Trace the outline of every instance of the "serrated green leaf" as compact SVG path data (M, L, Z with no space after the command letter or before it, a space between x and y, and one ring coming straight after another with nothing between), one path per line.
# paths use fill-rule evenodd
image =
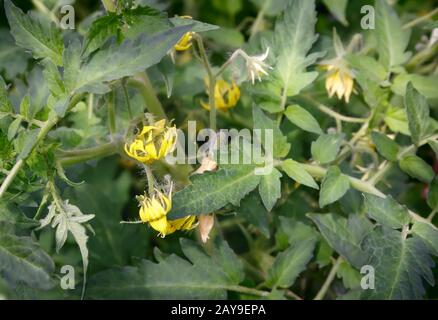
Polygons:
M271 211L277 201L281 196L281 179L282 175L277 169L273 168L271 173L267 175L262 175L259 186L259 192L264 205L268 211Z
M311 148L311 152L314 159L322 164L330 163L335 160L340 148L342 142L345 136L344 133L340 134L324 134L318 137L316 141L312 142Z
M410 176L419 180L426 183L430 183L434 177L434 172L431 166L424 161L424 160L420 158L415 155L408 155L399 160L399 164L400 168L406 173Z
M54 24L50 24L31 13L27 15L25 14L9 0L5 0L5 9L11 30L12 35L13 35L18 46L31 51L35 59L48 58L58 65L62 65L62 53L64 48L60 28L57 28Z
M411 137L414 143L418 144L421 138L423 138L428 129L429 121L429 107L426 98L419 93L413 86L410 81L407 85L405 100L405 107L406 109Z
M141 35L134 40L127 39L119 45L114 43L107 49L98 52L90 58L90 60L81 66L74 88L74 92L90 92L102 94L108 92L110 88L107 82L136 74L159 62L186 32L190 31L191 25L171 28L170 29L152 36Z
M405 51L408 45L410 37L410 29L406 30L402 28L402 24L394 9L388 4L386 0L376 0L376 5L375 9L376 13L376 24L375 33L377 40L377 47L379 55L379 59L388 72L392 72L394 68L405 63L410 56L410 53Z
M19 155L18 156L18 160L26 158L30 153L31 152L34 145L37 140L40 129L31 129L33 130L28 130L25 134L24 142L21 150Z
M288 106L284 113L289 120L294 124L304 130L318 134L323 134L319 124L316 120L308 111L301 107L297 105L291 105L293 106Z
M379 132L373 131L371 135L373 141L376 146L377 150L382 156L388 160L393 162L398 160L397 157L400 148L398 144L387 136L386 135Z
M21 125L22 120L21 118L17 118L11 123L8 129L8 133L7 136L9 141L10 141L15 137L17 133L19 128L20 128L20 123Z
M112 36L116 35L118 31L121 26L121 17L117 14L112 12L108 12L107 15L102 16L96 19L92 24L88 31L85 39L84 50L84 56L87 56L99 48Z
M289 246L296 246L302 242L311 240L314 241L318 240L318 234L316 230L311 226L295 219L281 216L279 218L280 223L277 231L275 235L275 240L277 248L282 251L286 250Z
M138 267L132 267L116 268L101 272L95 275L90 279L87 291L87 297L94 299L225 299L227 295L227 289L240 283L243 279L242 266L234 253L225 242L216 243L213 252L209 257L200 246L192 241L185 239L181 239L182 251L189 261L172 254L161 258L158 264L143 259Z
M385 226L396 229L400 229L406 225L408 225L410 221L410 216L407 208L401 205L390 196L386 198L382 198L374 195L368 194L364 194L365 202L365 209L369 217L373 219L379 223Z
M413 225L411 230L413 234L417 236L421 239L428 245L431 251L434 255L438 256L438 230L434 225L420 221L416 220Z
M331 166L328 170L322 182L320 191L319 204L321 208L340 199L348 190L350 187L350 182L347 176L342 173L339 168L335 166Z
M314 32L316 21L316 17L315 4L314 0L303 1L295 0L285 8L283 16L276 21L273 44L271 45L276 61L275 67L272 73L274 78L278 79L280 85L282 90L282 104L284 108L286 96L295 96L304 88L314 81L318 75L316 71L307 72L306 68L314 63L322 54L318 52L307 55L317 38Z
M57 115L62 118L63 117L64 117L66 112L69 105L70 99L68 96L63 96L65 97L60 97L59 100L57 100L54 106L54 109Z
M240 205L236 210L237 214L245 219L250 223L259 229L262 234L267 238L270 237L268 216L269 214L262 202L260 196L257 191L251 191L246 197L242 199Z
M42 250L38 244L28 237L20 237L13 234L10 229L6 230L4 222L0 223L0 273L13 285L23 282L32 287L38 289L49 289L55 285L51 277L54 271L54 263L50 257Z
M313 238L300 242L277 255L272 266L269 270L268 277L265 284L270 287L275 287L286 288L292 286L300 273L305 269L307 264L313 256L316 240Z
M208 172L201 175L196 175L192 176L190 185L175 194L173 198L173 206L171 211L168 215L171 219L175 219L189 215L207 214L215 211L230 203L237 206L242 198L257 187L260 181L261 176L255 175L255 166L249 165L230 165L230 167L222 168L215 172Z
M361 245L364 238L372 229L372 224L365 218L355 215L350 215L348 220L337 215L329 213L325 214L309 214L307 215L317 226L321 233L333 249L346 259L350 264L359 269L364 265L368 258L367 253L362 250Z
M425 293L422 279L424 279L432 285L434 284L434 277L430 268L434 266L434 263L425 244L420 240L414 237L405 239L399 231L384 227L377 227L364 241L363 246L370 258L366 263L374 268L375 282L375 288L372 290L363 290L361 298L368 299L403 299L410 300L423 298Z
M399 95L403 96L407 95L406 94L407 83L411 82L418 92L423 95L429 99L434 99L438 98L438 93L436 89L436 83L438 83L438 76L436 75L422 76L424 75L413 74L401 73L394 78L391 88L392 91Z
M219 29L219 26L206 23L192 19L185 19L177 16L169 19L172 24L177 27L186 25L193 24L192 31L195 32L200 33Z
M281 131L275 122L270 118L263 113L259 107L253 105L253 113L254 129L260 129L259 131L255 131L255 133L260 142L265 148L265 152L270 150L269 146L264 145L265 141L265 135L267 130L272 130L273 140L272 152L272 157L285 157L288 153L290 149L290 145L287 141L287 138L283 135Z
M14 79L17 75L22 74L26 71L28 63L27 63L30 57L23 49L15 45L14 40L10 33L8 29L0 29L0 72L4 72L6 79Z
M345 288L349 289L353 289L359 287L362 276L360 273L349 264L345 261L342 261L339 266L337 272L337 277L342 279L343 284Z
M336 19L340 22L345 26L348 26L348 22L346 18L346 11L348 3L348 0L323 0L324 5L326 6Z
M407 117L406 110L402 108L392 107L394 106L389 106L389 107L385 114L384 120L385 122L393 132L399 132L405 135L411 136L410 135L410 134L408 122Z
M45 67L43 71L44 79L45 79L49 90L54 97L59 97L65 94L65 87L60 73L57 67L51 60L45 59L42 62L44 66Z
M286 159L288 160L284 160L281 166L282 170L291 178L297 182L307 186L318 190L320 188L319 187L313 178L304 168L301 164L291 159Z

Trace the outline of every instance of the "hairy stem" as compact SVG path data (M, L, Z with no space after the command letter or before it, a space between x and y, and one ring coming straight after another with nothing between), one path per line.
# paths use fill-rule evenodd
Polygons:
M228 286L224 288L227 290L242 293L252 295L261 297L265 297L269 295L270 293L266 291L263 291L252 288L245 287L243 286L236 285L234 286Z
M343 260L342 257L338 257L338 258L334 263L323 285L315 297L314 300L322 300L325 296L331 284L335 278L338 269L340 265Z
M421 23L431 18L436 14L438 13L438 8L436 8L424 16L422 16L417 18L403 25L403 29L407 29L411 28L416 25Z

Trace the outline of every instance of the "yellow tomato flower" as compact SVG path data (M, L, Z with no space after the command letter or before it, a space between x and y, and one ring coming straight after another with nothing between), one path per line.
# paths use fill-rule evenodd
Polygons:
M147 125L143 127L140 133L136 136L132 142L125 144L125 152L131 157L145 164L150 164L155 161L163 158L168 154L173 151L176 143L177 133L175 126L171 127L166 125L166 121L164 119L154 123L153 125Z
M336 93L338 99L342 99L343 96L345 100L348 104L353 88L354 81L352 75L349 70L344 68L340 68L334 65L327 65L328 74L326 80L326 89L330 98Z
M233 80L231 84L222 79L216 81L214 93L215 105L218 110L226 111L231 108L235 107L237 103L240 98L240 90L234 80ZM201 100L201 104L205 109L210 110L210 105ZM206 81L207 95L209 92L209 83L210 82Z
M140 206L139 214L142 222L147 222L154 229L159 232L159 236L163 237L176 231L177 230L189 230L195 227L196 216L188 216L183 218L172 220L167 220L167 213L171 210L172 206L171 192L167 195L163 193L159 190L155 190L155 192L151 197L143 196L139 196Z
M183 35L183 36L174 47L176 51L183 51L187 50L192 46L193 32L188 32Z

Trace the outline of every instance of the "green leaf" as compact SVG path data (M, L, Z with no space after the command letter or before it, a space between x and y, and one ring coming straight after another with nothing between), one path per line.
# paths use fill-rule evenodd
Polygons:
M340 147L345 135L336 133L337 134L324 134L318 137L316 141L312 142L311 148L311 152L314 159L322 164L329 163L336 159L336 157L339 152Z
M243 272L242 265L226 242L216 242L212 255L207 255L199 245L192 241L182 238L181 243L182 251L189 261L174 254L159 257L160 263L154 263L144 259L137 267L128 266L123 268L116 268L107 270L94 275L90 280L87 289L87 298L98 299L225 299L227 295L227 289L240 283L243 279Z
M241 199L251 191L255 189L259 184L261 176L255 175L255 166L249 165L231 165L214 172L207 172L201 175L195 175L191 177L191 184L182 190L176 193L173 198L173 206L171 212L167 215L172 219L180 218L189 215L195 215L211 213L223 207L229 203L238 206Z
M342 261L339 266L337 272L337 277L342 279L344 287L348 289L352 289L360 287L360 283L362 276L356 269L354 269L351 265L344 261Z
M406 155L399 161L399 165L402 170L410 176L419 180L426 183L430 183L434 177L434 172L431 166L424 161L424 160L420 158L415 155Z
M384 121L393 132L399 132L405 135L410 135L406 111L406 109L394 107L390 105L385 114Z
M289 120L294 124L304 130L318 134L323 134L319 124L316 120L308 111L301 107L297 105L291 105L293 106L288 106L284 113Z
M169 19L172 24L177 27L180 26L188 25L193 24L192 29L193 33L194 32L200 33L219 29L219 26L206 23L192 19L187 19L176 16Z
M312 238L302 241L280 253L277 255L272 266L269 270L267 279L265 284L273 289L273 287L288 288L294 284L299 274L305 269L307 264L312 257L316 242L316 238Z
M346 219L337 215L329 213L325 214L306 214L317 226L321 233L333 249L346 259L350 264L359 269L364 265L368 258L368 254L361 249L361 244L366 235L372 230L373 225L365 218L355 215L351 215Z
M386 198L382 198L374 195L368 194L364 194L365 202L365 209L369 217L373 219L379 223L385 226L395 229L400 229L409 224L410 220L410 216L407 208L401 205L390 196Z
M411 230L413 234L423 240L423 242L427 244L431 251L434 255L438 256L438 230L434 225L420 221L416 220L413 225Z
M320 188L319 187L313 178L304 168L301 164L291 159L286 159L288 160L284 160L281 166L282 170L291 178L297 182L307 186L318 190Z
M87 56L99 48L112 36L116 35L118 31L121 26L121 17L115 13L109 11L107 14L96 19L92 24L88 31L85 39L84 52L84 56Z
M250 223L259 229L262 234L267 238L271 237L270 236L269 227L269 221L268 217L269 213L266 209L261 200L260 196L257 191L251 191L246 197L242 199L239 207L235 210L237 214L245 219Z
M259 107L255 106L253 108L253 113L254 129L260 129L255 132L260 142L265 148L265 152L269 151L270 147L273 147L272 154L273 157L285 157L288 153L290 149L290 145L287 141L287 138L284 136L274 120L273 120L264 114ZM270 131L268 130L272 130L273 140L273 146L266 146L265 141L266 131Z
M370 258L367 264L373 266L375 270L375 289L362 291L362 298L367 299L399 299L407 300L420 299L424 297L425 292L422 279L424 279L432 285L434 284L434 277L430 268L434 266L434 262L430 256L427 246L420 240L415 237L408 238L404 238L399 231L384 227L377 227L364 241L363 247L368 253Z
M347 176L343 174L337 166L331 166L328 170L322 182L321 187L319 201L319 205L322 209L325 206L338 200L347 192L350 187L350 182Z
M40 129L33 129L26 132L25 135L23 146L20 153L17 158L18 160L26 158L30 153L31 152L34 145L37 140Z
M20 237L13 234L11 229L4 223L0 223L0 274L13 285L23 282L32 287L38 289L49 289L53 287L54 283L51 277L54 271L54 263L50 257L42 250L38 244L28 237Z
M311 240L316 241L319 237L317 231L311 226L295 219L282 216L278 217L280 222L279 227L275 235L275 239L276 245L278 249L283 251L292 246L296 246L305 241Z
M405 96L407 85L410 81L422 96L423 95L429 99L438 99L438 93L436 89L436 83L438 83L438 75L432 75L426 76L414 74L401 73L394 78L391 88L392 91L399 95Z
M8 29L0 29L0 72L4 74L6 79L13 79L22 74L26 71L28 65L28 61L30 57L22 48L16 46L13 38Z
M437 158L438 158L438 141L430 140L428 143L431 148L434 152Z
M407 85L405 100L405 104L409 125L409 129L411 133L411 137L414 143L418 145L419 141L424 137L427 131L429 123L429 107L426 98L419 93L413 86L410 81Z
M191 25L188 26L176 27L152 36L145 35L141 35L134 40L127 39L119 45L113 42L107 49L98 52L90 58L90 60L81 66L74 88L74 92L91 92L101 94L108 92L110 88L107 82L136 74L159 62L186 32L190 31Z
M400 149L399 145L393 140L391 139L386 135L382 133L376 131L372 131L371 136L373 141L376 146L378 152L385 158L390 161L394 162L398 160L397 157L398 154Z
M19 208L19 207L11 203L0 203L0 224L4 223L8 223L15 226L15 228L20 229L29 229L37 227L40 224L36 221L27 217Z
M345 26L348 26L348 22L346 18L346 11L348 3L348 0L323 0L324 4L327 8L340 23Z
M60 97L60 98L55 104L54 109L57 115L62 118L63 117L64 117L66 112L69 105L70 99L68 96L63 96L65 97Z
M379 55L379 59L389 73L394 71L395 67L402 65L409 59L410 53L405 51L408 45L410 37L410 30L406 30L402 28L402 23L393 8L388 4L386 0L376 0L376 29L374 30L377 40L377 47Z
M434 210L438 210L438 176L435 176L435 177L432 181L429 187L429 190L427 198L427 202L430 207Z
M27 16L9 0L5 0L5 9L11 30L12 35L13 35L18 46L31 51L34 58L38 59L43 58L49 58L57 65L62 65L62 53L64 48L60 28L58 28L53 24L49 24L30 12Z
M281 179L282 175L277 169L273 168L271 173L267 175L262 175L259 186L259 192L264 205L268 211L271 211L277 201L281 196Z
M17 133L20 127L22 121L21 118L17 118L11 123L8 129L8 139L9 141L13 140Z
M306 68L314 63L322 54L318 52L307 55L310 50L317 39L317 35L314 33L316 21L315 0L309 0L307 1L294 1L285 8L283 16L276 21L274 33L274 43L271 47L276 58L276 62L274 70L272 74L276 80L278 79L282 94L282 104L284 108L287 96L292 96L296 95L315 80L318 75L316 71L307 72Z
M43 71L44 79L45 79L49 90L54 97L59 97L65 94L65 87L63 81L63 80L58 69L56 65L49 60L45 58L42 62L44 66L45 67ZM65 55L65 50L64 53Z

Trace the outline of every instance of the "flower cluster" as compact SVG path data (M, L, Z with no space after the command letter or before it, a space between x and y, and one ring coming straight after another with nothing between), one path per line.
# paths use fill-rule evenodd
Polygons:
M352 92L354 83L353 76L350 70L338 66L334 64L328 64L326 67L328 72L325 85L330 98L336 93L338 99L342 99L344 97L345 101L348 103Z
M214 96L215 106L218 110L225 111L236 106L237 103L240 98L240 89L237 85L233 79L231 84L222 79L218 79L215 85ZM201 106L207 110L210 110L210 105L201 100ZM205 82L207 90L207 95L209 92L209 82L207 79Z
M138 135L134 139L132 142L125 144L125 152L131 157L145 164L150 164L155 161L163 158L168 154L173 151L175 147L177 134L175 126L170 126L166 125L166 120L163 119L152 124L144 126Z
M138 196L140 207L139 213L141 221L147 223L154 229L159 232L159 236L163 237L176 231L177 230L189 230L195 227L196 216L188 216L183 218L172 220L167 220L167 213L172 209L172 197L171 188L167 194L156 188L152 195Z

